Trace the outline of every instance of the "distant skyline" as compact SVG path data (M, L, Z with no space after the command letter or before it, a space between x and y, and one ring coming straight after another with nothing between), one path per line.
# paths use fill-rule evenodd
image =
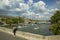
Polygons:
M4 15L15 16L21 16L33 19L44 20L49 20L52 15L53 15L55 11L60 10L60 0L0 0L0 15Z

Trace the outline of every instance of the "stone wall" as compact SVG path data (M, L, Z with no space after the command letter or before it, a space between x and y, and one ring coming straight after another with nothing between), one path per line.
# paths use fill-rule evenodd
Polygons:
M60 40L60 35L52 35L50 36L45 36L47 40Z

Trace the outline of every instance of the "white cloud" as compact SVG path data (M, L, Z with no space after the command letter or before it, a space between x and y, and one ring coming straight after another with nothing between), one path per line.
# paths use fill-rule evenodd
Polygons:
M30 3L33 3L33 0L29 0Z
M16 8L15 11L20 11L20 9L18 8Z
M51 12L54 12L60 9L57 8L52 9L48 10Z
M32 12L28 12L30 11L26 12L29 14L27 15L34 15L36 13Z
M29 9L29 5L24 3L18 3L20 4L20 8L23 12L23 9L25 11Z
M29 7L30 6L33 4L33 0L28 0Z
M50 10L45 7L47 6L46 3L42 2L44 1L40 1L36 3L34 3L33 7L34 5L34 12L38 15L34 16L37 18L35 19L41 19L39 20L44 19L49 19L49 17L52 16L48 14L51 14L49 12ZM47 15L49 15L49 16L45 16Z
M40 2L34 3L33 7L34 5L34 9L41 10L45 10L46 9L45 6L46 4L42 1L38 1Z
M12 13L14 13L14 11L16 11L21 13L21 16L26 16L27 18L38 19L39 20L39 19L49 19L49 18L53 13L52 12L54 12L59 9L56 8L55 9L51 9L50 10L46 8L47 6L45 2L42 1L40 1L33 3L33 0L28 0L28 3L24 3L24 0L3 0L2 1L0 0L0 8L4 8L4 6L9 6L10 8L9 11L12 11ZM30 10L32 10L30 11ZM32 4L33 4L33 5ZM6 9L6 8L5 8ZM31 9L30 9L31 8ZM16 14L17 14L17 13Z
M2 7L3 9L4 6L8 6L12 7L13 5L13 8L15 4L16 5L20 3L24 3L24 0L0 0L0 9Z
M3 0L2 3L2 4L7 5L9 5L9 0Z
M34 7L34 12L38 13L49 14L49 10L45 7L47 6L46 3L42 2L44 1L40 1L35 3L34 2L33 9Z
M44 17L46 16L39 14L34 13L36 12L32 12L28 11L28 12L22 14L22 16L27 16L25 17L35 19L39 20L43 18Z
M33 12L27 11L27 12L22 14L22 16L26 16L24 15L28 16L31 16L36 14Z
M29 5L24 3L24 0L1 0L3 1L0 0L0 5L1 3L0 8L6 9L5 8L4 6L9 6L11 8L8 10L13 11L27 11L29 9ZM17 7L18 7L18 8L17 9Z
M16 2L20 3L18 2L23 3L24 3L24 0L8 0L12 3L13 1L14 3Z
M9 5L9 0L0 0L0 8L3 8L4 5Z
M44 16L40 14L35 14L36 17L34 18L42 18Z
M49 14L49 11L45 12L43 13L45 14Z

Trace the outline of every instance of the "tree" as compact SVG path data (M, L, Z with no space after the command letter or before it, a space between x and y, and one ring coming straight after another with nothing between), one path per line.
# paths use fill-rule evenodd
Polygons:
M24 22L24 18L20 17L19 17L18 21L20 22L18 23L23 23Z
M60 10L58 11L54 12L56 13L51 17L51 25L50 29L55 35L60 34Z
M11 24L12 22L11 18L7 18L5 19L6 21L5 20L6 24Z
M18 18L12 18L12 24L18 24Z

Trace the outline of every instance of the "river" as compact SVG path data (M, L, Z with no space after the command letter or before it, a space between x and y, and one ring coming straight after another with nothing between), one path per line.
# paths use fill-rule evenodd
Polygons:
M28 32L37 34L42 35L52 35L52 33L53 32L49 31L50 24L51 25L50 23L46 24L48 23L42 23L38 24L30 24L27 26L23 26L18 29L20 31Z

